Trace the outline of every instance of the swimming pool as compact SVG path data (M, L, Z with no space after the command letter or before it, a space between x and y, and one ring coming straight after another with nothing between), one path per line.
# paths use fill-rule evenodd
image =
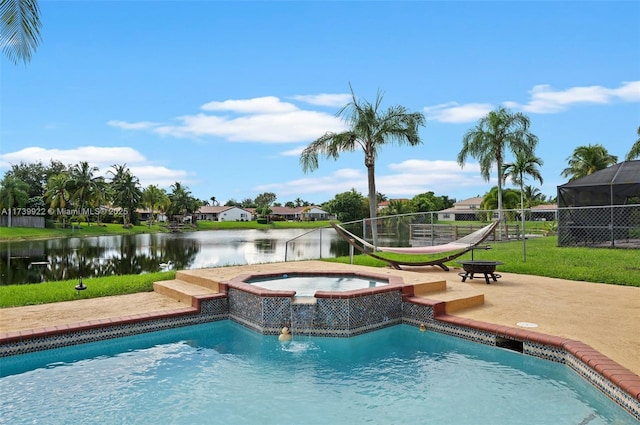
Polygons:
M630 415L564 365L431 332L421 332L414 327L399 325L350 338L314 338L294 336L292 341L283 343L275 336L262 336L229 320L0 359L0 412L0 423L104 424L108 423L153 424L419 424L428 423L451 424L636 424Z
M245 282L265 289L274 290L292 290L296 292L295 296L300 296L313 297L317 291L344 292L361 289L381 287L389 284L388 280L378 279L371 277L364 277L356 275L329 275L325 274L307 275L301 275L295 274L282 274L275 276L252 277Z

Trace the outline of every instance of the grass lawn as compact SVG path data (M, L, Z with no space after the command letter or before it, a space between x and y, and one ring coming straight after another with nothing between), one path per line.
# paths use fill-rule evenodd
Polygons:
M557 236L530 238L526 242L526 261L524 261L522 241L497 242L489 244L492 248L488 250L475 250L474 259L481 259L501 261L505 264L498 266L498 271L583 281L640 287L640 252L636 249L618 249L575 247L557 247ZM388 264L365 255L358 255L353 258L355 264L383 267ZM410 261L429 260L429 256L412 256L405 254L379 253L379 255L391 258L400 258ZM471 253L467 253L446 265L461 267L456 261L471 259ZM325 260L348 263L349 257L341 257ZM440 256L433 256L434 260Z
M10 285L0 286L0 308L41 304L82 299L95 298L107 296L128 294L153 291L153 283L157 281L175 279L175 271L162 272L133 275L113 276L83 279L83 283L88 288L82 291L74 290L79 280L71 280L39 283L35 284Z
M122 224L105 224L88 226L86 223L82 223L79 228L36 228L14 227L9 228L5 227L0 228L0 242L28 240L38 240L71 237L81 237L111 235L129 234L150 233L166 232L167 229L156 224L150 227L145 224L140 225L129 228L124 228Z

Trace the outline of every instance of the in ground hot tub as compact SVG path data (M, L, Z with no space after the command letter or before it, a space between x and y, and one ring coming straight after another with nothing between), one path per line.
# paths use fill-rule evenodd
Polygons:
M320 272L290 272L285 271L278 273L241 275L228 282L229 314L231 319L262 333L269 334L279 334L286 325L294 334L338 336L350 336L401 323L402 319L402 294L404 285L402 277L370 273Z
M306 275L297 273L289 274L284 273L280 275L256 276L244 281L245 282L265 289L274 290L294 290L297 297L313 297L318 291L325 292L343 292L371 288L378 288L389 284L388 278L378 278L344 274L340 275Z

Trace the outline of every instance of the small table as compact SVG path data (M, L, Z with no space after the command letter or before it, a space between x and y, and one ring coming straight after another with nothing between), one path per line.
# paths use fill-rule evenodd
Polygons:
M465 282L467 278L473 279L475 273L483 273L487 285L491 283L489 279L491 277L495 283L501 276L495 272L496 266L504 264L503 262L487 260L466 260L458 262L462 265L466 273L458 273L462 278L462 282Z

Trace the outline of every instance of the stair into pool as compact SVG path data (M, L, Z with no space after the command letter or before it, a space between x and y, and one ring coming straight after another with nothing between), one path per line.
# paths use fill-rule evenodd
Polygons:
M477 307L484 304L484 294L470 285L459 282L452 282L443 280L432 282L420 283L414 285L414 297L423 298L444 302L445 304L445 312L449 314L469 308Z
M470 285L458 281L434 280L417 283L408 283L413 286L413 296L438 301L444 302L446 313L452 313L466 309L484 305L484 294ZM153 284L155 292L177 300L188 305L193 305L193 299L221 293L219 279L213 276L205 270L185 270L177 272L175 280L158 281ZM298 300L294 302L309 302L309 300Z
M154 292L170 297L188 305L193 305L193 298L217 294L220 294L220 287L218 282L196 274L186 273L179 271L176 274L176 279L170 280L160 281L153 283Z

